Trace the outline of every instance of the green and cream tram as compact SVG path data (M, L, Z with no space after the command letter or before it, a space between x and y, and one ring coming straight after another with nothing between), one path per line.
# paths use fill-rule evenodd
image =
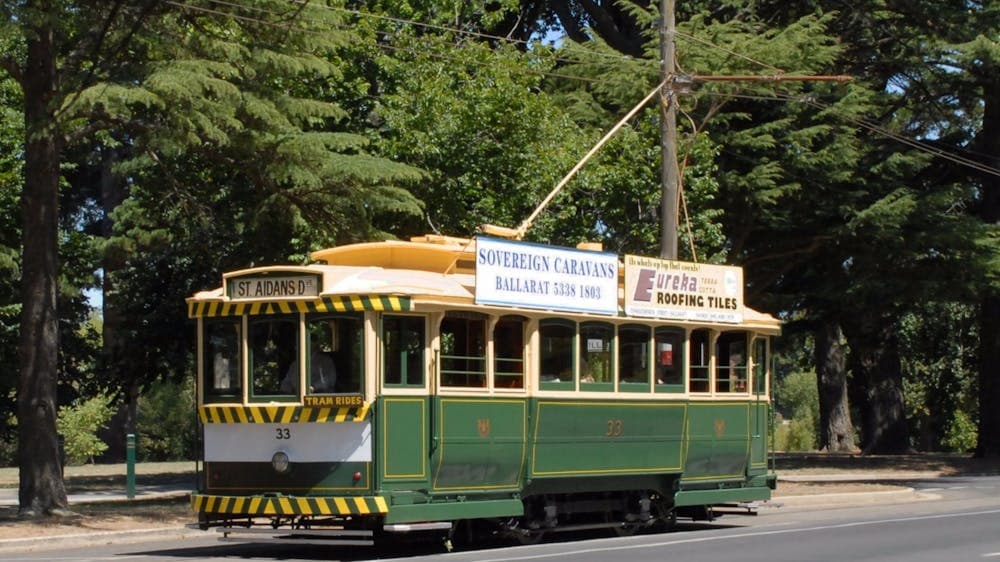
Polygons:
M216 528L229 536L258 533L353 544L368 544L378 532L447 531L464 521L530 542L552 531L606 526L622 533L710 510L710 506L768 499L776 481L769 459L769 340L780 331L777 319L744 307L741 269L611 254L599 250L562 248L483 237L470 240L427 235L413 240L355 244L314 252L311 265L259 267L224 274L221 287L188 298L188 314L198 322L198 410L203 430L203 461L192 502L202 528Z

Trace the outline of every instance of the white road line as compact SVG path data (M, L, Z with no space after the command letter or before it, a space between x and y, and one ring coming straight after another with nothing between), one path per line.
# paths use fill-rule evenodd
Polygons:
M761 536L791 534L850 528L873 525L927 520L944 519L1000 514L1000 509L974 512L945 514L855 522L839 524L810 527L798 529L786 529L767 531L755 531L721 536L699 537L633 545L624 545L617 543L608 547L590 548L544 554L517 556L504 556L500 558L484 559L478 559L477 562L514 562L514 561L570 557L585 554L656 548L675 545L748 538ZM541 545L537 547L519 547L520 549L529 548L542 548L549 545ZM452 553L457 556L462 553ZM1000 557L1000 552L995 554Z

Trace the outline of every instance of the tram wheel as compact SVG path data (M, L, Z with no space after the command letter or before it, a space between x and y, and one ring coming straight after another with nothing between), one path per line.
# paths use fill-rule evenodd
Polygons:
M619 537L627 537L632 536L640 529L640 525L633 523L620 523L611 527L615 535Z
M670 506L666 506L662 504L657 504L656 510L658 523L662 526L664 531L672 531L676 526L678 517L677 508Z
M544 531L519 531L514 533L515 536L519 544L524 545L534 545L540 543L545 533Z

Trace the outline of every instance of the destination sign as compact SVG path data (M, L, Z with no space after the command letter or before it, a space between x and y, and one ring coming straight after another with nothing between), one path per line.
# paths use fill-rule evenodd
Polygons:
M625 311L627 315L667 319L729 323L740 323L743 318L743 273L741 267L693 263L625 255Z
M319 277L315 275L270 275L266 276L240 277L227 279L227 293L230 298L235 300L248 299L288 298L318 297L319 293Z
M541 245L478 237L476 253L476 290L475 299L477 304L493 304L534 308L613 314L618 313L618 258L615 254L553 247Z

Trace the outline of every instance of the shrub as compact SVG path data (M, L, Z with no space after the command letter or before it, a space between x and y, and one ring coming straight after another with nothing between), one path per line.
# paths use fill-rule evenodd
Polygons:
M193 381L189 378L179 383L164 381L156 382L138 399L137 430L140 438L137 449L138 459L144 461L159 461L188 460L196 458L196 447L197 423Z
M974 449L977 443L978 434L976 425L963 410L956 410L945 432L945 436L940 443L954 452L968 452Z
M57 422L57 429L64 439L64 448L68 464L78 465L88 461L94 463L94 457L102 454L109 446L98 438L97 432L106 426L113 414L110 396L100 394L84 401L79 400L68 406L59 407Z
M819 403L816 376L814 372L794 372L784 378L776 391L776 408L791 421L778 427L775 442L776 449L790 451L806 451L815 450L818 440Z

